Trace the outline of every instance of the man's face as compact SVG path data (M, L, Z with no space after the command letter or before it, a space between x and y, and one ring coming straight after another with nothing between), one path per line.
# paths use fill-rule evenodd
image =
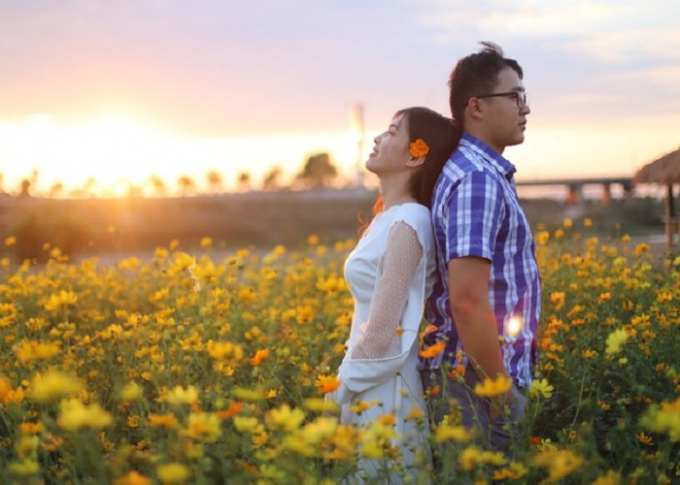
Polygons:
M479 101L486 104L484 118L489 145L501 154L505 147L521 144L524 140L524 133L527 121L526 117L530 112L529 106L524 103L525 88L517 72L508 66L499 72L497 88ZM501 96L487 96L492 94L501 94Z

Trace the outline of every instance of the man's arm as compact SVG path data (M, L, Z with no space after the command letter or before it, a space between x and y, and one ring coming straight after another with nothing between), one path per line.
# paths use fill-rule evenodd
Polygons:
M451 310L459 337L467 354L478 374L480 379L491 378L495 379L500 375L508 376L504 366L495 316L490 303L488 293L488 285L490 274L491 264L489 260L472 256L455 258L448 262ZM500 402L508 404L513 400L510 391ZM500 410L492 408L492 417L496 417L500 414Z

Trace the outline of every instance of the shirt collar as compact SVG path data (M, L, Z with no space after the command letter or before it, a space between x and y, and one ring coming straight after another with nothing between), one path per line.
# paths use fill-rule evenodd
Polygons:
M468 133L464 133L460 141L460 145L466 146L472 149L483 157L491 166L508 180L512 179L513 175L516 171L516 167L510 162L499 154L480 139Z

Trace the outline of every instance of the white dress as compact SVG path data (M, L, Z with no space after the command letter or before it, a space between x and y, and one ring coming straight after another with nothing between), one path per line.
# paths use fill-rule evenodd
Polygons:
M426 442L428 423L418 365L418 337L425 301L432 291L436 273L435 250L429 209L417 203L405 203L388 209L376 216L345 263L345 276L354 300L354 313L346 354L338 372L338 377L341 382L339 389L329 397L342 405L342 424L354 423L360 426L370 427L381 415L394 414L397 437L390 445L399 447L402 457L401 464L406 467L412 466L410 474L417 475L416 451L420 450L420 460L427 459ZM363 476L375 476L392 464L389 460L363 459L359 462L360 472L356 480L361 481ZM369 404L376 400L381 403L359 413L350 410L350 406L362 402ZM400 476L390 475L390 483L400 482ZM422 419L405 419L420 414Z

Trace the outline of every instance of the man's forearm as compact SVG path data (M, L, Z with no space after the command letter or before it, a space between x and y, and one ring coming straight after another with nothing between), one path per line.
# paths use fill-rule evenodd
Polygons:
M481 378L496 378L500 375L506 375L495 318L488 304L486 305L472 305L468 311L459 311L453 314L456 323L456 327L466 353Z

